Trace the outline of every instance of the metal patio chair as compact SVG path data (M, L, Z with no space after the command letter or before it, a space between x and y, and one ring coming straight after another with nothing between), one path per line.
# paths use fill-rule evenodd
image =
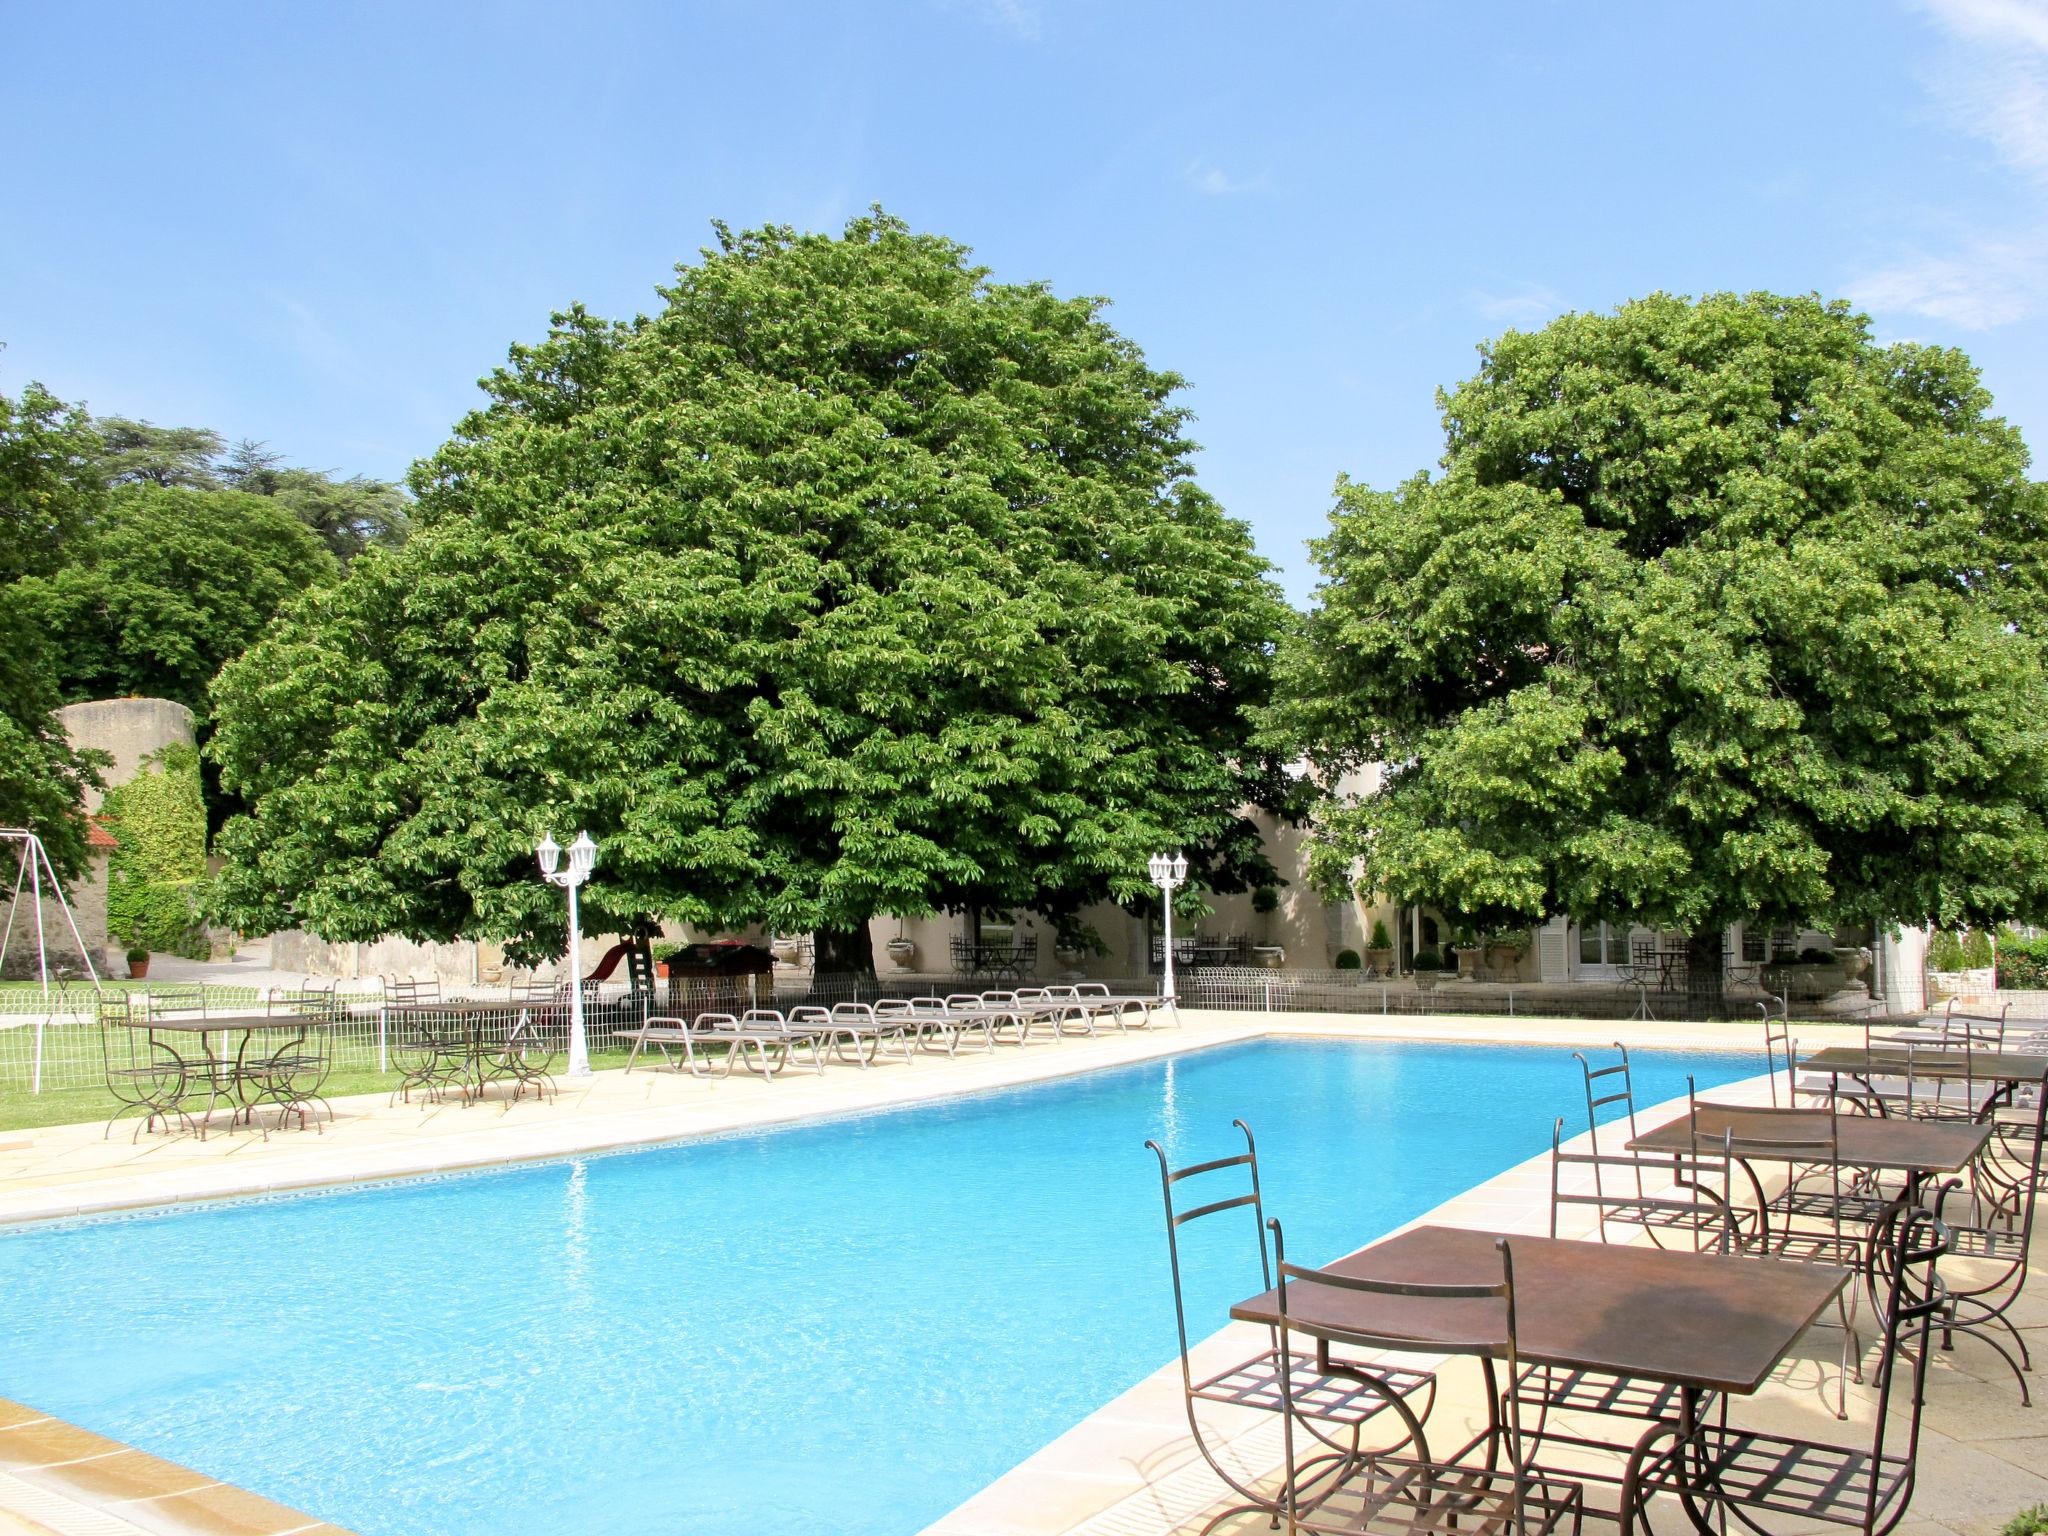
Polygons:
M1205 1531L1247 1508L1276 1514L1282 1502L1245 1484L1227 1467L1204 1424L1198 1403L1273 1413L1291 1413L1329 1453L1344 1460L1358 1455L1364 1427L1391 1408L1404 1427L1396 1448L1407 1444L1434 1406L1436 1381L1430 1372L1342 1362L1322 1363L1314 1349L1299 1353L1281 1348L1278 1329L1268 1329L1266 1348L1221 1370L1198 1373L1191 1354L1184 1289L1182 1231L1191 1224L1238 1210L1250 1210L1262 1286L1271 1288L1274 1278L1254 1138L1246 1122L1232 1121L1244 1139L1244 1152L1173 1169L1160 1142L1146 1140L1159 1162L1186 1418L1197 1449L1213 1471L1246 1504L1212 1518ZM1185 1180L1228 1174L1231 1193L1182 1210L1176 1195ZM1406 1400L1423 1394L1420 1412Z
M542 1101L558 1093L552 1073L566 1045L569 1006L566 991L557 988L553 997L512 1004L501 1015L494 1009L479 1023L475 1035L477 1054L477 1091L480 1097L484 1088L496 1080L514 1083L512 1098L515 1102L530 1090Z
M1943 1042L1968 1043L1973 1049L1995 1053L2004 1049L2010 1003L1999 1004L1994 1012L1988 1004L1969 1004L1959 1007L1959 1000L1952 998L1946 1002L1941 1027Z
M1500 1279L1489 1283L1429 1283L1377 1281L1289 1264L1279 1221L1269 1219L1276 1259L1279 1350L1290 1352L1290 1284L1409 1299L1499 1303L1497 1322L1478 1324L1463 1339L1432 1338L1426 1343L1394 1333L1317 1334L1318 1338L1378 1352L1426 1351L1433 1356L1469 1357L1480 1363L1489 1418L1476 1435L1449 1458L1431 1456L1422 1426L1398 1395L1391 1400L1411 1431L1407 1457L1370 1451L1351 1458L1326 1477L1297 1456L1296 1424L1303 1422L1291 1374L1282 1372L1283 1512L1289 1536L1422 1536L1468 1530L1486 1536L1534 1536L1581 1531L1585 1500L1581 1484L1534 1469L1520 1431L1515 1385L1522 1377L1517 1342L1511 1243L1499 1239ZM1483 1463L1467 1459L1484 1449Z
M1732 1200L1732 1160L1725 1149L1667 1158L1633 1153L1565 1150L1562 1116L1553 1123L1549 1236L1553 1239L1578 1235L1560 1230L1562 1212L1592 1210L1599 1242L1626 1244L1642 1236L1657 1248L1712 1254L1740 1253L1744 1242L1743 1226ZM1526 1367L1516 1382L1516 1402L1535 1411L1535 1423L1523 1427L1530 1440L1605 1452L1627 1451L1629 1445L1551 1425L1552 1413L1567 1413L1633 1421L1659 1421L1680 1412L1682 1390L1675 1385L1599 1372L1539 1365ZM1582 1471L1573 1474L1587 1481L1618 1482L1620 1478Z
M245 1118L252 1123L256 1110L267 1105L276 1108L280 1128L287 1117L296 1115L302 1131L322 1113L332 1120L332 1110L321 1093L332 1067L332 1027L338 1017L335 987L331 984L323 989L311 986L290 993L274 994L265 1003L265 1011L280 1027L266 1048L258 1049L254 1040L245 1050L237 1077Z
M1640 1523L1646 1530L1649 1499L1659 1493L1676 1496L1700 1529L1708 1529L1702 1506L1729 1512L1754 1531L1763 1529L1745 1512L1771 1513L1857 1528L1867 1536L1882 1536L1905 1516L1913 1493L1930 1329L1943 1307L1937 1264L1949 1250L1948 1230L1932 1214L1915 1210L1905 1213L1890 1241L1891 1260L1872 1437L1867 1448L1767 1434L1728 1424L1726 1399L1717 1423L1692 1426L1664 1422L1651 1430L1635 1448L1626 1467L1619 1518L1621 1536L1632 1536ZM1901 1446L1893 1420L1901 1393L1908 1416ZM1911 1361L1910 1380L1901 1383L1894 1365L1903 1357Z
M438 977L419 978L388 976L381 979L386 1000L399 1005L441 1004L444 1000Z
M451 1085L466 1096L471 1047L470 1024L459 1012L429 1003L387 1003L384 1011L386 1035L391 1063L401 1079L389 1098L410 1103L415 1089L425 1093L430 1102L437 1102ZM387 982L387 999L392 997Z
M1943 1349L1952 1348L1956 1333L1984 1342L2012 1369L2020 1389L2022 1406L2032 1405L2025 1373L2032 1365L2026 1338L2009 1314L2024 1290L2028 1276L2031 1236L2041 1178L2044 1106L2037 1104L2027 1111L2033 1118L2033 1133L2022 1145L2029 1150L2028 1160L2010 1181L1981 1181L1967 1190L1969 1209L1967 1217L1948 1217L1948 1202L1966 1191L1965 1179L1947 1181L1932 1202L1933 1214L1944 1219L1950 1235L1951 1255L1944 1281L1945 1300L1938 1317Z
M1839 1159L1838 1111L1833 1103L1816 1108L1740 1106L1744 1124L1741 1133L1705 1134L1699 1128L1701 1106L1693 1079L1687 1078L1691 1152L1697 1157L1721 1152L1743 1168L1757 1199L1757 1227L1745 1237L1743 1251L1755 1256L1844 1268L1859 1276L1871 1273L1871 1240L1874 1229L1898 1207L1894 1200L1846 1183ZM1861 1291L1852 1283L1836 1296L1836 1316L1841 1335L1836 1417L1846 1418L1846 1389L1850 1381L1863 1381L1861 1336L1857 1326ZM1785 1165L1788 1179L1778 1194L1768 1196L1752 1165L1758 1161Z
M173 1116L192 1127L180 1106L185 1091L186 1063L169 1045L154 1038L143 1026L147 1010L140 1016L127 997L102 996L97 1003L97 1022L105 1084L121 1107L109 1120L102 1137L106 1140L117 1121L137 1112L144 1116L130 1140L137 1141L144 1130L155 1130L160 1120L167 1130Z

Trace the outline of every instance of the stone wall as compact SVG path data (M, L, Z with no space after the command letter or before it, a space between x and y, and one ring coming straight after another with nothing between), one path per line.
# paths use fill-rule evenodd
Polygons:
M173 744L194 745L194 716L188 707L169 700L135 697L80 703L63 707L57 713L73 746L110 752L115 762L101 771L108 786L123 784L134 777L143 759ZM101 792L87 790L85 806L88 813L97 811L103 798Z

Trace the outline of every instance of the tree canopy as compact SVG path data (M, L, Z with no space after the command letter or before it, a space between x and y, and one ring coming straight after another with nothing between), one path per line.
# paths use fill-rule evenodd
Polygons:
M484 382L490 398L414 476L414 531L399 550L371 550L220 676L214 754L252 810L223 829L225 908L246 929L306 926L329 937L503 938L528 955L560 947L562 903L532 872L537 834L589 828L604 850L586 900L591 926L630 930L660 918L821 934L821 955L861 963L869 916L950 908L1037 909L1066 924L1090 900L1140 894L1146 855L1182 843L1226 886L1257 847L1235 809L1276 794L1284 779L1249 743L1248 709L1267 699L1268 653L1285 611L1246 532L1193 483L1179 384L1104 323L1101 302L991 281L960 246L876 213L836 237L728 231L665 290L659 314L616 324L574 307Z
M70 879L86 867L82 796L100 758L71 751L54 710L62 703L122 693L157 694L204 711L213 672L271 622L277 608L365 547L403 541L408 498L390 483L292 467L258 443L244 442L225 455L223 435L204 428L164 427L116 416L96 419L31 382L14 399L0 393L0 824L30 826L42 836L60 872Z
M1478 375L1440 399L1447 441L1440 471L1381 492L1340 479L1329 534L1313 546L1324 584L1279 664L1286 702L1268 717L1273 739L1310 754L1324 783L1369 760L1391 764L1383 793L1327 796L1321 808L1320 872L1481 919L1622 916L1702 934L1732 921L1975 924L2048 915L2048 700L2042 636L2048 507L2017 432L1997 417L1969 359L1949 348L1874 344L1864 317L1816 298L1716 295L1695 302L1659 294L1603 314L1575 314L1485 347Z
M74 751L54 713L62 698L39 623L20 597L21 582L57 568L68 541L95 515L101 496L98 481L85 470L98 445L81 411L70 410L33 382L14 400L0 393L0 825L25 827L39 834L61 878L74 878L86 865L85 831L81 813L83 791L96 782L100 759Z
M35 619L66 694L73 699L141 695L174 699L203 713L214 674L269 626L279 609L309 587L334 578L339 567L313 531L280 500L233 491L168 488L143 480L114 490L99 515L74 539L67 564L48 575L24 580L17 598Z

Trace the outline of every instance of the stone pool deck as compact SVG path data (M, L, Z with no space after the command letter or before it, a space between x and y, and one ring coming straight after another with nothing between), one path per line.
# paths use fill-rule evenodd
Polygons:
M550 1158L888 1108L997 1089L1268 1035L1577 1046L1624 1040L1632 1047L1759 1050L1758 1026L1456 1017L1399 1017L1187 1011L1180 1024L860 1069L847 1065L775 1078L698 1079L661 1070L612 1071L569 1083L554 1101L389 1105L382 1095L336 1101L334 1121L321 1134L218 1132L208 1138L104 1135L99 1124L0 1134L0 1222L30 1221ZM1167 1536L1211 1504L1219 1487L1192 1458L1179 1408L1177 1376L1160 1375L1133 1389L932 1527L935 1536L1005 1536L1058 1532L1081 1536ZM0 1402L0 1536L277 1536L332 1532L335 1527L15 1405ZM1976 1383L1964 1417L1940 1431L1929 1453L1954 1475L1966 1520L1946 1530L1990 1530L2021 1504L2048 1497L2048 1479L2021 1469L2031 1459L2048 1468L2048 1437L2018 1407L2009 1382L1967 1376L1976 1361L1960 1353L1942 1368ZM1511 1171L1434 1213L1432 1219L1537 1231L1547 1186L1540 1164ZM1249 1426L1235 1444L1249 1472L1262 1473L1278 1460L1271 1424ZM1951 1486L1948 1473L1929 1463L1929 1489ZM2026 1321L2048 1327L2048 1304Z

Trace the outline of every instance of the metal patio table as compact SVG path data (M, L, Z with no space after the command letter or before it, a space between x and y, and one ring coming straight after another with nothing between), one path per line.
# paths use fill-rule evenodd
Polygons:
M2012 1102L2019 1087L2048 1085L2048 1056L2008 1051L1989 1052L1942 1045L1938 1040L1930 1040L1927 1049L1829 1047L1812 1053L1797 1063L1802 1070L1827 1073L1832 1078L1851 1077L1869 1091L1878 1116L1889 1115L1882 1096L1877 1093L1871 1080L1890 1077L1997 1084L1999 1089L1975 1109L1980 1119L1987 1119L2000 1104Z
M1518 1356L1523 1364L1664 1384L1678 1389L1679 1427L1689 1434L1698 1424L1702 1398L1708 1394L1753 1395L1853 1276L1832 1266L1421 1225L1390 1237L1325 1267L1336 1275L1408 1284L1488 1284L1499 1280L1501 1262L1495 1244L1505 1238L1512 1256ZM1370 1294L1294 1281L1289 1284L1288 1327L1319 1340L1318 1367L1342 1366L1328 1355L1331 1337L1396 1335L1414 1339L1416 1353L1430 1353L1433 1340L1449 1342L1482 1336L1491 1318L1485 1303ZM1276 1292L1270 1290L1231 1307L1234 1320L1272 1326L1280 1323Z
M255 1106L244 1101L241 1090L246 1079L245 1062L250 1041L259 1030L291 1031L298 1040L310 1029L331 1029L333 1020L315 1015L253 1013L249 1014L136 1017L107 1021L145 1034L153 1045L160 1045L179 1061L187 1082L202 1082L207 1096L205 1108L197 1115L197 1134L203 1139L213 1110L224 1100L232 1107L230 1125L245 1112L252 1115ZM199 1037L199 1056L191 1057L170 1042L158 1040L163 1035ZM231 1034L240 1035L231 1055L214 1047L211 1036ZM195 1118L179 1104L173 1109L189 1121Z
M454 1079L465 1101L481 1097L491 1082L508 1079L516 1081L515 1099L531 1086L543 1098L551 1086L548 1073L558 1049L541 1031L543 1021L561 1027L568 1016L568 1003L468 999L437 1003L386 1004L386 1019L413 1020L427 1027L437 1049L451 1043L440 1036L441 1029L455 1034L462 1053ZM433 1087L433 1072L408 1074L400 1090L414 1086Z
M1893 1212L1918 1199L1928 1180L1942 1174L1959 1174L1982 1154L1993 1132L1989 1122L1911 1120L1876 1116L1834 1116L1835 1167L1862 1173L1889 1171L1904 1174L1906 1182L1898 1198L1891 1203ZM1716 1146L1727 1144L1758 1197L1759 1237L1769 1238L1769 1205L1753 1163L1761 1161L1794 1161L1808 1166L1819 1162L1811 1145L1801 1145L1795 1159L1783 1156L1784 1148L1771 1146L1773 1128L1786 1112L1704 1103L1697 1105L1697 1119L1681 1116L1627 1142L1629 1151L1682 1157L1695 1151L1695 1142ZM1887 1224L1890 1212L1872 1228L1877 1231Z

